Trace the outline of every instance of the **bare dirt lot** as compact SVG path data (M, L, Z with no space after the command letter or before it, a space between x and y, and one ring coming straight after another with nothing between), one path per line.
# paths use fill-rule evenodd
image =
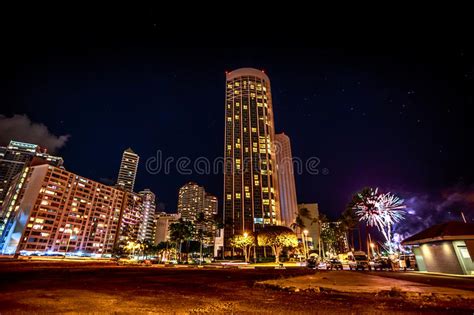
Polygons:
M283 270L267 269L244 270L236 269L218 269L135 267L116 266L112 264L22 261L1 261L0 266L0 313L77 312L109 312L141 313L145 312L186 313L200 312L241 313L259 312L268 313L308 313L333 314L337 312L370 313L418 313L423 312L444 314L450 312L472 314L473 306L464 302L442 301L410 301L400 297L379 297L372 294L345 294L305 292L292 292L267 288L256 285L258 281L314 274L316 271L301 269L288 269Z

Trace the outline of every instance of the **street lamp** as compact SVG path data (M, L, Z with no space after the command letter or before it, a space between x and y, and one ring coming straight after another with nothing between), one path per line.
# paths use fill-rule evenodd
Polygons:
M303 239L305 251L305 258L308 258L308 247L307 240L308 230L305 229L303 232L304 235Z
M246 232L244 232L243 236L246 238L248 235L248 233Z

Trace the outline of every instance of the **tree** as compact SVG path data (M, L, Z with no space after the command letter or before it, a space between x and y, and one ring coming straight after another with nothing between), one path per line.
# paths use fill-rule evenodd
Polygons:
M176 243L179 253L178 259L181 263L182 257L182 242L189 242L193 238L194 232L194 227L193 223L189 221L185 221L181 218L176 222L171 224L169 228L170 230L170 240Z
M124 241L118 241L120 242L116 243L112 251L112 256L118 259L126 256L126 251L124 248L126 244Z
M359 226L359 221L358 217L355 212L354 208L361 200L365 198L371 194L371 188L366 187L359 193L354 194L351 200L342 214L340 220L341 224L341 228L347 233L347 235L351 234L351 247L355 249L354 242L354 230L358 228L359 236L359 245L361 242L361 238Z
M124 247L125 251L130 255L135 256L135 253L138 249L138 251L142 248L142 244L140 242L128 241Z
M159 255L160 259L161 262L170 260L172 254L176 255L176 248L174 248L170 242L166 241L167 242L161 242L155 246L156 250L156 254Z
M275 254L275 262L278 263L280 262L279 257L281 252L283 248L288 247L298 247L298 240L295 233L290 229L286 227L282 226L267 226L260 230L257 237L258 245L262 244L262 246L270 246Z
M242 249L244 256L245 262L248 263L249 261L250 251L253 246L255 246L255 237L252 235L247 234L249 233L244 233L244 235L234 235L230 241L231 246L234 247Z

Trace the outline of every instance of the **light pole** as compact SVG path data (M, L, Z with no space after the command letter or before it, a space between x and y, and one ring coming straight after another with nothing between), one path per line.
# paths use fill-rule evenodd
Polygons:
M304 237L303 237L305 252L305 257L307 260L308 256L308 249L307 238L308 230L305 229L303 232Z
M375 248L374 250L375 244L374 243L370 243L370 246L372 250L372 257L375 257Z

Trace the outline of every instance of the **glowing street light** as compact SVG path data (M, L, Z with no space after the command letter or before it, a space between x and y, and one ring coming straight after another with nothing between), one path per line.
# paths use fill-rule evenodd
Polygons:
M243 236L246 237L248 237L248 233L246 232L244 232Z

